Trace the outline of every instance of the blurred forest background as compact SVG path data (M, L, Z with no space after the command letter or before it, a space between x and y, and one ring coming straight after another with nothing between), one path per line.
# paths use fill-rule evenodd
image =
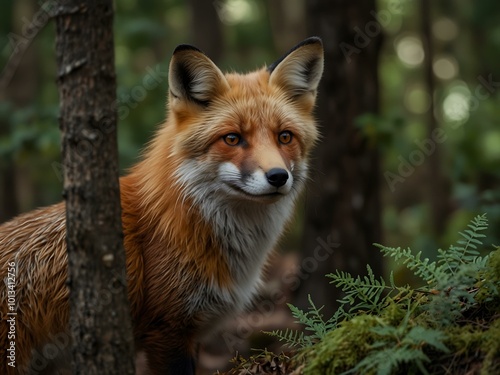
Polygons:
M412 247L432 259L437 249L455 241L457 233L477 213L487 213L491 227L487 243L500 244L500 4L495 0L466 1L392 0L365 1L313 0L272 0L158 1L118 0L115 11L115 32L120 164L124 173L138 158L141 150L165 117L168 65L171 53L177 44L186 43L198 46L224 70L249 71L271 63L287 50L308 36L318 34L324 39L326 57L325 78L319 94L318 113L323 138L312 162L312 181L292 227L281 245L283 257L292 260L276 264L290 266L302 276L289 298L300 304L308 293L330 313L337 297L325 280L319 289L315 281L337 268L364 274L367 261L380 273L394 268L392 264L384 264L371 243L380 242L390 246ZM56 26L47 16L55 7L56 1L8 0L0 13L0 65L2 72L0 83L0 223L20 213L61 200L62 183L54 43ZM303 260L313 256L316 245L327 242L335 248L332 260L317 259L305 264ZM408 276L401 271L395 275L406 282Z

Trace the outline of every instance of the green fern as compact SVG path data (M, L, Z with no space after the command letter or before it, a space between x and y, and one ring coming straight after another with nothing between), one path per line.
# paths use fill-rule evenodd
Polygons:
M378 313L384 307L386 298L396 292L403 294L407 292L409 288L404 288L398 287L394 284L393 273L391 272L389 285L388 286L383 278L377 279L369 265L367 265L367 276L363 277L359 276L355 278L348 273L338 270L334 273L325 276L332 279L331 283L342 290L346 295L338 301L345 310L345 306L349 306L348 313L351 314L356 311L361 310L368 312Z
M310 337L305 335L304 332L287 328L286 330L274 330L270 332L265 331L264 333L276 338L279 341L283 343L291 348L297 348L295 347L303 348L311 346L313 342Z
M432 262L427 258L421 259L422 252L418 252L415 256L409 248L405 250L400 248L387 247L379 244L374 245L380 249L384 256L390 256L396 261L402 260L403 264L417 276L421 278L429 284L435 283L441 276L441 268L438 267L437 262Z
M340 270L326 276L345 294L339 301L340 306L332 318L325 320L320 310L309 297L310 310L304 311L292 305L288 305L296 321L304 326L304 332L291 330L275 331L268 333L291 347L301 348L301 358L305 361L304 374L350 374L367 373L381 375L400 373L437 373L430 370L438 353L448 353L453 346L463 351L464 346L454 341L457 336L462 340L473 340L477 337L485 337L486 349L482 349L488 360L484 365L485 371L500 369L500 365L491 359L500 356L500 347L487 335L483 336L483 329L479 324L477 336L468 336L457 333L457 321L464 322L482 303L491 302L493 320L496 315L494 306L500 306L500 249L486 256L481 256L480 249L487 225L486 214L475 217L463 232L459 232L460 239L446 250L439 249L436 262L423 257L421 252L414 254L411 250L377 245L383 254L401 262L422 280L422 287L396 286L392 272L388 282L383 278L375 276L371 268L367 265L367 276L354 276ZM496 326L500 329L500 318ZM498 337L494 331L491 337Z
M481 231L485 231L488 227L488 223L486 218L486 214L483 214L474 218L468 226L469 229L458 233L463 239L458 240L456 245L451 245L447 251L438 250L438 264L442 267L444 271L450 274L456 274L461 265L477 265L478 268L482 268L486 265L488 257L481 258L477 247L482 245L482 241L479 239L486 237Z
M305 312L291 304L288 305L294 318L296 319L296 323L299 323L305 326L306 333L287 329L285 331L281 330L277 330L265 333L276 338L281 342L284 342L287 346L292 347L306 348L323 339L327 333L337 326L339 317L343 317L345 312L341 309L338 309L336 313L329 319L325 321L321 312L323 306L319 308L313 303L310 295L308 295L308 300L310 305L309 310Z
M446 337L443 333L439 331L418 326L410 327L409 321L411 316L411 310L409 305L407 314L399 326L395 327L390 325L378 326L371 329L376 338L372 345L370 353L351 370L345 373L368 373L375 369L378 375L388 375L392 373L403 364L414 364L422 373L427 374L424 363L431 361L422 349L428 347L446 353L450 351L444 343Z
M363 359L352 369L341 374L368 374L376 371L376 375L389 375L403 363L407 363L414 362L419 369L424 374L429 374L422 363L429 362L429 358L418 348L413 348L404 346L406 347L390 347L374 351Z

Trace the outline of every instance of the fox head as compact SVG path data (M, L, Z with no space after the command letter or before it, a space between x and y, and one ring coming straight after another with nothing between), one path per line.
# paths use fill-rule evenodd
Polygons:
M163 137L170 137L172 156L181 161L176 171L177 180L190 196L199 202L221 193L230 200L272 203L300 189L307 174L307 156L318 135L312 113L318 86L323 70L323 51L321 39L313 37L303 41L270 66L248 74L225 74L202 52L193 46L180 45L174 51L169 70L169 116Z

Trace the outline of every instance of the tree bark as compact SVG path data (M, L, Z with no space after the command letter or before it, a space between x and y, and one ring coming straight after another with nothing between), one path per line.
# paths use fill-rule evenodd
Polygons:
M366 273L366 265L370 264L376 275L382 273L381 255L372 244L380 241L379 158L375 143L369 141L355 125L357 116L367 113L375 114L378 110L378 58L381 42L381 26L370 30L371 37L363 38L358 36L360 29L366 36L365 29L371 20L377 23L370 12L376 11L375 1L313 0L306 2L310 32L323 38L325 54L325 69L318 97L317 112L322 138L315 151L311 163L313 177L306 195L305 224L302 245L303 257L301 273L302 282L296 294L296 304L304 309L308 306L307 297L309 293L317 306L325 305L324 313L327 318L334 312L339 293L324 275L339 269L357 275Z
M76 374L134 374L134 360L132 328L128 302L119 189L116 128L116 82L114 66L113 19L113 6L111 0L90 0L86 1L66 0L56 9L56 45L60 102L60 125L62 132L62 147L64 171L64 193L66 204L67 247L69 260L70 316L70 329L72 337L72 372Z
M193 40L193 44L200 49L216 63L219 63L224 50L224 39L222 29L222 25L217 12L217 2L193 0L189 0L188 3L191 15L191 27Z
M442 171L441 160L441 148L439 143L437 143L434 150L428 157L426 162L428 179L428 190L427 188L428 199L431 205L432 219L432 225L434 234L437 238L444 233L449 212L449 196L446 179ZM421 0L421 7L423 46L425 55L424 60L425 81L430 100L430 106L428 112L428 135L429 139L433 139L433 135L439 127L436 120L434 100L435 80L433 70L433 62L434 52L431 28L431 4L429 0Z
M275 0L266 2L266 5L268 9L274 44L278 51L285 51L298 42L308 37L306 27L305 16L305 2L302 0Z

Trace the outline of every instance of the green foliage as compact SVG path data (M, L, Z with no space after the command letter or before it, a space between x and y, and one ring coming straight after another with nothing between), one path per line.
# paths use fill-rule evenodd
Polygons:
M22 112L18 112L14 111L12 104L8 102L4 102L0 104L0 120L10 125L10 131L4 134L0 134L0 164L5 163L10 163L14 160L21 162L28 161L32 163L42 156L46 158L54 157L59 155L59 130L52 124L57 121L57 109L48 107L43 109L34 106L28 107ZM36 157L32 154L36 151ZM37 126L32 125L37 122Z
M354 121L355 125L369 141L371 145L383 150L387 150L393 147L397 133L400 132L404 124L404 121L402 117L398 115L387 116L384 118L379 115L371 113L366 113L357 117Z
M481 256L482 240L488 225L485 214L474 218L463 232L459 232L460 239L446 250L438 250L437 261L422 258L421 252L415 254L409 249L394 248L377 245L383 254L401 262L422 281L421 287L397 286L391 273L388 284L383 278L376 277L371 268L367 266L367 275L354 277L348 273L340 271L327 275L345 294L339 301L340 307L331 319L325 320L310 297L310 309L306 312L290 305L293 316L306 327L304 332L289 330L270 333L290 346L301 348L300 355L304 362L304 374L433 374L442 373L445 367L451 374L473 358L481 363L482 373L487 374L500 370L500 318L500 253L498 249L487 256Z
M432 262L427 258L421 260L421 251L414 256L409 248L405 250L377 245L385 256L389 256L396 260L402 260L403 264L417 276L421 278L428 285L420 289L435 295L427 304L426 308L436 323L446 325L451 323L460 316L462 311L472 306L475 302L475 295L481 289L474 286L482 279L482 275L488 261L489 256L481 257L477 247L483 245L480 239L486 236L480 232L486 231L488 224L484 214L474 218L464 231L458 233L461 237L455 245L451 245L447 250L438 249L437 261ZM495 287L490 283L483 283L482 288Z
M306 335L304 332L287 329L285 331L277 330L265 333L275 337L286 344L291 347L298 347L303 348L308 347L324 338L326 334L337 326L339 316L343 315L343 310L339 309L331 318L326 321L323 318L321 311L323 307L317 308L309 295L308 298L310 306L309 311L305 312L289 303L288 305L296 322L305 326L305 330L310 334Z
M388 286L383 278L377 279L373 273L371 267L367 264L367 269L368 275L363 277L359 276L355 278L348 273L337 270L335 273L326 276L333 279L332 283L342 290L346 294L339 302L344 306L350 306L347 314L343 314L346 316L358 310L370 311L378 314L383 306L380 299L387 298L388 294L383 294L384 292L393 293L404 294L408 292L408 288L404 288L397 287L394 283L393 273L391 272L389 285Z
M463 238L457 241L457 245L451 245L448 251L438 250L439 254L438 257L440 266L444 266L444 270L448 273L455 274L461 271L460 267L465 264L470 264L475 265L479 268L484 268L486 262L486 258L481 258L477 247L482 245L480 238L487 237L479 232L486 230L488 225L485 214L482 215L475 217L467 227L470 228L458 233Z
M415 326L409 329L408 323L411 315L411 310L408 308L408 312L401 324L397 326L387 325L373 327L372 331L375 335L375 342L371 345L369 354L364 358L351 370L345 373L368 373L376 369L377 375L389 375L399 368L402 363L413 363L424 374L428 373L423 363L431 361L421 348L425 345L443 352L449 352L449 350L443 342L446 337L442 332L420 326Z
M343 373L352 369L370 353L371 347L375 341L376 336L373 330L374 328L385 324L382 318L374 315L360 314L344 321L335 329L329 332L326 337L315 345L305 349L303 354L305 366L304 371L305 374L338 374Z

